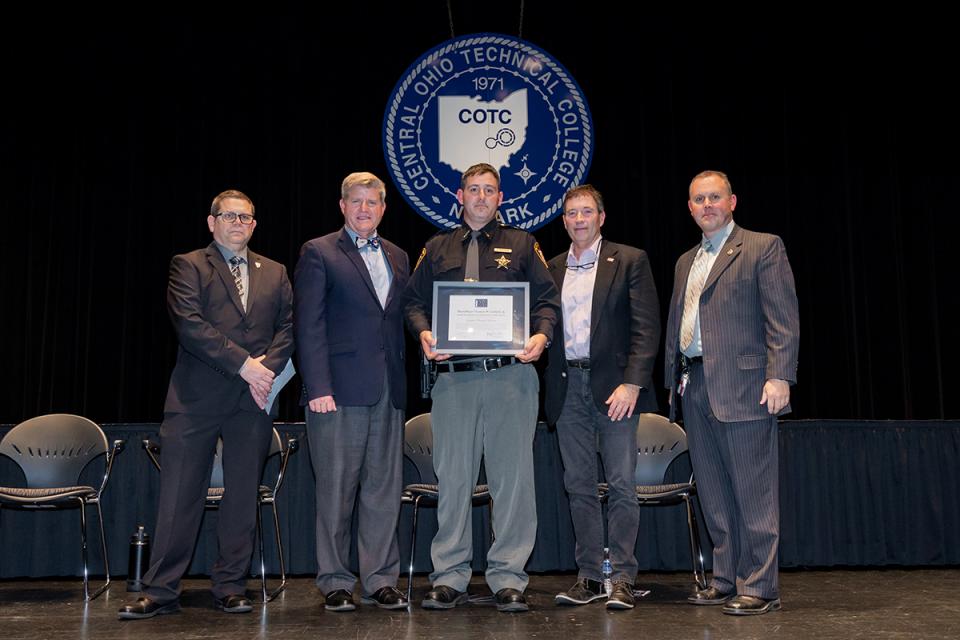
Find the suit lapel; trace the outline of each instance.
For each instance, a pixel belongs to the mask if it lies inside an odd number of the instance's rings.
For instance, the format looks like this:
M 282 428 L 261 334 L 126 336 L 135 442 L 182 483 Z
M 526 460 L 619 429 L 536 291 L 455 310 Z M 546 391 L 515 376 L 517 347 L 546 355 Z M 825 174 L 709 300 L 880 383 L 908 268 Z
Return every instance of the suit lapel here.
M 358 249 L 351 239 L 344 227 L 338 240 L 338 246 L 340 249 L 353 264 L 357 270 L 359 275 L 378 305 L 380 304 L 373 282 L 366 264 L 363 260 Z
M 743 241 L 738 227 L 735 224 L 729 236 L 721 248 L 720 253 L 713 265 L 711 270 L 704 284 L 703 291 L 707 291 L 719 278 L 720 276 L 740 254 Z
M 394 254 L 388 248 L 386 244 L 381 237 L 381 250 L 389 263 L 392 276 L 390 282 L 388 293 L 384 309 L 388 307 L 398 293 L 399 283 L 399 278 L 397 277 L 399 273 L 399 267 Z
M 260 257 L 248 249 L 248 270 L 248 276 L 249 290 L 247 296 L 247 313 L 251 313 L 261 282 L 261 269 L 262 265 Z
M 597 269 L 592 297 L 590 330 L 591 342 L 598 334 L 600 316 L 611 287 L 620 265 L 617 248 L 601 240 L 600 254 L 597 259 L 596 269 Z
M 562 254 L 562 260 L 556 259 L 552 260 L 549 265 L 549 269 L 556 284 L 558 290 L 562 292 L 563 285 L 566 273 L 566 254 Z
M 554 332 L 554 339 L 551 348 L 551 358 L 557 358 L 561 363 L 561 367 L 563 371 L 567 370 L 566 360 L 564 359 L 565 345 L 565 330 L 563 325 L 562 294 L 563 284 L 567 270 L 566 268 L 567 252 L 559 256 L 557 256 L 548 263 L 548 269 L 558 289 L 561 293 L 561 308 L 556 326 Z
M 245 311 L 237 289 L 233 275 L 227 263 L 215 242 L 210 244 L 206 251 L 207 259 L 219 274 L 230 299 L 235 305 L 240 313 L 245 315 Z
M 690 270 L 699 247 L 698 245 L 681 256 L 678 267 L 675 279 L 676 284 L 674 288 L 678 288 L 674 306 L 678 313 L 676 322 L 678 327 L 682 316 L 684 304 L 686 288 Z

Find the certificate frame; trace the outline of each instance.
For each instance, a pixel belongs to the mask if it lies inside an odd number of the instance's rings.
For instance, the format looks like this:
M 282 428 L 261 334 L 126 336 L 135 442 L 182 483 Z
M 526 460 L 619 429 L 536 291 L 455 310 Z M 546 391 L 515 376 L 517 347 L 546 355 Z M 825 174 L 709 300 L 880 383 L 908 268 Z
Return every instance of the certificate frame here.
M 436 353 L 458 355 L 515 355 L 523 350 L 529 338 L 529 282 L 487 282 L 435 281 L 433 289 L 432 332 L 437 342 Z M 510 337 L 472 339 L 451 335 L 451 328 L 462 331 L 465 324 L 470 324 L 469 313 L 464 320 L 463 298 L 493 301 L 494 307 L 502 309 L 509 303 L 509 327 L 503 326 L 492 316 L 491 332 L 501 334 L 509 330 Z M 480 314 L 478 320 L 487 320 Z M 451 309 L 455 317 L 451 319 Z

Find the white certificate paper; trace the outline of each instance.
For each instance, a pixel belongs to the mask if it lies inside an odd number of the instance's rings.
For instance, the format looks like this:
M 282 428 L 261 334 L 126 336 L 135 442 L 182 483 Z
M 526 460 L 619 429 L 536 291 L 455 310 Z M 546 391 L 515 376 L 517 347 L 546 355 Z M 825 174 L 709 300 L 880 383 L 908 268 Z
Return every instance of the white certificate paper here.
M 264 411 L 269 414 L 272 408 L 274 402 L 281 389 L 285 386 L 296 372 L 291 357 L 288 361 L 281 373 L 275 377 L 271 391 L 268 396 Z
M 449 299 L 448 341 L 501 341 L 510 342 L 513 338 L 513 296 L 507 295 L 451 295 Z

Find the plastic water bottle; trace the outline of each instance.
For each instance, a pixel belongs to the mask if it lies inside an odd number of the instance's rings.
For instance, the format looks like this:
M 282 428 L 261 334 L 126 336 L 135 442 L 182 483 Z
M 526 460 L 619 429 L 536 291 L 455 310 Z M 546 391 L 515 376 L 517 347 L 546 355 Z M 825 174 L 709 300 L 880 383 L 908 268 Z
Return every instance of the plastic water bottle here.
M 613 591 L 612 574 L 612 567 L 609 555 L 609 548 L 604 546 L 603 555 L 603 559 L 601 568 L 603 589 L 605 593 L 609 598 Z

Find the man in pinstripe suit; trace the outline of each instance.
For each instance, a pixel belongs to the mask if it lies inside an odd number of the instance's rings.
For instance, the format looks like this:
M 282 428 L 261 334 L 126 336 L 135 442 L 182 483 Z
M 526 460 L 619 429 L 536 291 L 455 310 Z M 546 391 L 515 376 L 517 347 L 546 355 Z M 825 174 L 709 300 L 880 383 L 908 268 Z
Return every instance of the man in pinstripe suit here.
M 690 182 L 688 208 L 703 233 L 701 242 L 678 259 L 669 314 L 665 352 L 666 384 L 671 391 L 671 420 L 680 401 L 707 528 L 714 543 L 713 578 L 708 588 L 695 592 L 689 599 L 695 605 L 725 605 L 722 612 L 734 615 L 760 614 L 779 609 L 778 560 L 779 524 L 777 416 L 789 412 L 790 385 L 796 381 L 799 338 L 798 306 L 793 275 L 780 237 L 752 232 L 736 226 L 731 217 L 738 201 L 725 173 L 705 170 Z

